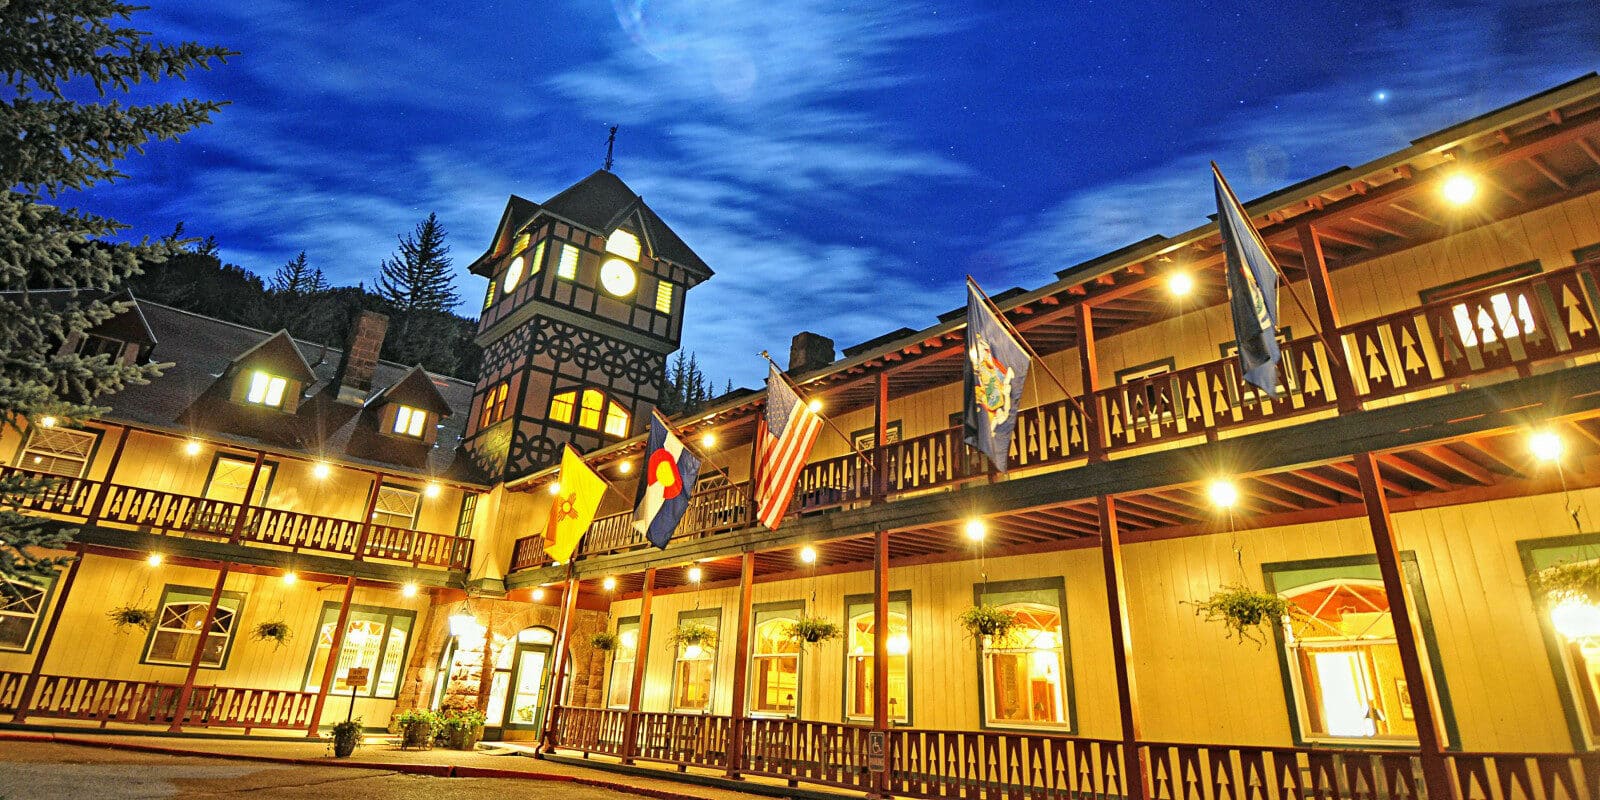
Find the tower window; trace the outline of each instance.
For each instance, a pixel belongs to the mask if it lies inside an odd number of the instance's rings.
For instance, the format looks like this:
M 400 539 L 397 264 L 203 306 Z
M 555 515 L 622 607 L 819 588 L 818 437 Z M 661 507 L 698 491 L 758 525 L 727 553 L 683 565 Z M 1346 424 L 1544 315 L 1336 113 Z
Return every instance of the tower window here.
M 577 427 L 603 431 L 608 436 L 622 438 L 628 434 L 631 414 L 625 405 L 607 397 L 604 392 L 597 389 L 568 390 L 553 396 L 547 417 L 550 421 L 563 424 L 573 424 L 575 413 Z
M 525 265 L 525 257 L 519 254 L 512 259 L 508 266 L 503 278 L 503 294 L 509 294 L 516 288 L 523 276 Z
M 496 284 L 492 279 L 487 286 L 483 307 L 486 311 L 493 303 L 496 295 Z
M 528 266 L 528 274 L 530 277 L 538 274 L 542 267 L 545 252 L 546 240 L 541 240 L 535 247 L 531 260 Z
M 569 391 L 555 395 L 552 399 L 551 407 L 548 416 L 549 420 L 567 424 L 571 424 L 575 404 L 576 392 Z
M 636 236 L 628 232 L 619 229 L 611 234 L 607 239 L 605 248 L 606 252 L 634 262 L 639 260 L 641 251 L 640 242 Z
M 528 247 L 531 237 L 531 233 L 522 233 L 516 237 L 513 252 L 522 252 Z
M 508 382 L 503 381 L 493 387 L 485 394 L 483 409 L 481 416 L 480 429 L 498 422 L 504 419 L 506 410 L 506 402 L 509 390 Z
M 575 245 L 568 243 L 562 245 L 562 249 L 556 275 L 561 279 L 574 280 L 577 276 L 577 269 L 580 251 Z
M 245 398 L 247 402 L 274 408 L 281 408 L 287 385 L 286 379 L 258 370 L 252 373 L 248 390 Z
M 615 402 L 611 402 L 607 410 L 604 431 L 607 435 L 621 438 L 627 436 L 629 425 L 630 413 Z
M 597 430 L 600 426 L 601 411 L 604 404 L 604 395 L 598 390 L 591 389 L 583 391 L 582 404 L 579 414 L 578 424 L 583 427 Z
M 398 434 L 418 438 L 423 436 L 428 415 L 425 411 L 401 404 L 398 408 L 392 432 Z
M 673 294 L 674 288 L 671 282 L 664 280 L 658 281 L 655 303 L 655 308 L 659 313 L 669 314 L 672 312 L 673 302 Z

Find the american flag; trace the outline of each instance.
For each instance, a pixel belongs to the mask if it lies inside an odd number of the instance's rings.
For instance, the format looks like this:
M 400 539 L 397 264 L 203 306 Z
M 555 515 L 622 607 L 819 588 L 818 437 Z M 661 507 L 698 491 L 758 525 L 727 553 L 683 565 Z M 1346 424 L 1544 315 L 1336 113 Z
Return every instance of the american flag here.
M 756 487 L 757 512 L 759 520 L 772 530 L 777 529 L 791 502 L 799 475 L 822 428 L 822 417 L 809 409 L 775 367 L 769 367 L 767 390 L 766 432 L 759 444 L 759 481 Z

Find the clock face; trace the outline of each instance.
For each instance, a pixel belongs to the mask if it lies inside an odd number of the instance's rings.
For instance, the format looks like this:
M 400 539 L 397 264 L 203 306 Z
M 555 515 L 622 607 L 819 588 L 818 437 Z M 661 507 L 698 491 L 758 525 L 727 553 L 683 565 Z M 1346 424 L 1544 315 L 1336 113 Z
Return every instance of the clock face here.
M 511 261 L 503 278 L 502 289 L 503 294 L 509 293 L 516 288 L 522 277 L 525 266 L 525 262 L 523 256 L 519 255 Z
M 613 258 L 606 261 L 602 266 L 600 273 L 600 278 L 602 286 L 606 291 L 614 296 L 622 297 L 632 294 L 636 288 L 637 280 L 634 268 L 625 261 L 619 258 Z

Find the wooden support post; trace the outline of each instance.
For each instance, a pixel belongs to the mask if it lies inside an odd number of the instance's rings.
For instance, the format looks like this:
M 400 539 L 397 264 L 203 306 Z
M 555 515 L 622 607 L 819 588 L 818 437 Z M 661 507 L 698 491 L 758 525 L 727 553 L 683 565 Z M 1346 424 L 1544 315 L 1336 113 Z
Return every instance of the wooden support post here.
M 873 714 L 873 730 L 886 738 L 892 724 L 889 715 L 889 699 L 888 692 L 889 660 L 887 650 L 889 619 L 889 535 L 887 529 L 881 527 L 875 532 L 874 569 Z M 872 797 L 889 797 L 889 772 L 893 765 L 886 763 L 885 769 L 874 776 Z
M 257 450 L 250 478 L 247 483 L 244 495 L 236 514 L 230 538 L 230 544 L 238 544 L 241 539 L 246 520 L 253 506 L 254 492 L 257 485 L 266 452 Z
M 224 562 L 220 568 L 200 630 L 198 638 L 174 712 L 174 718 L 169 728 L 169 732 L 181 732 L 183 720 L 188 715 L 193 698 L 194 685 L 205 649 L 221 598 L 226 580 L 230 570 L 230 564 Z
M 329 655 L 321 677 L 307 731 L 308 738 L 317 738 L 321 718 L 327 698 L 336 676 L 337 666 L 341 657 L 356 580 L 353 575 L 346 578 L 344 590 L 331 641 Z
M 570 660 L 570 642 L 572 625 L 579 591 L 579 581 L 568 561 L 568 576 L 562 600 L 562 610 L 558 625 L 557 647 L 554 660 L 554 671 L 551 682 L 551 693 L 547 700 L 547 711 L 545 717 L 545 729 L 541 738 L 540 752 L 549 753 L 554 750 L 553 739 L 559 708 L 565 686 L 566 671 Z
M 1098 418 L 1100 411 L 1096 393 L 1099 387 L 1097 355 L 1093 330 L 1093 309 L 1086 303 L 1079 303 L 1076 308 L 1077 342 L 1082 388 L 1085 402 L 1080 405 L 1085 416 L 1083 427 L 1090 462 L 1097 462 L 1106 460 L 1106 445 Z
M 1363 453 L 1354 457 L 1358 480 L 1362 490 L 1372 537 L 1415 718 L 1420 756 L 1428 799 L 1445 800 L 1459 797 L 1444 751 L 1444 742 L 1439 723 L 1436 688 L 1421 654 L 1415 608 L 1404 573 L 1387 500 L 1381 484 L 1377 460 L 1372 453 Z
M 622 763 L 631 764 L 637 751 L 637 726 L 650 642 L 652 601 L 657 572 L 657 567 L 646 568 L 641 597 L 639 630 L 636 638 L 633 666 L 630 678 L 630 690 L 624 728 Z
M 101 516 L 111 490 L 112 479 L 125 447 L 128 437 L 129 429 L 122 426 L 99 489 L 86 519 L 86 525 L 94 526 Z
M 874 424 L 875 435 L 872 462 L 872 496 L 875 503 L 887 497 L 889 477 L 886 461 L 887 413 L 889 382 L 887 370 L 878 372 L 877 379 Z
M 77 544 L 73 547 L 76 557 L 69 567 L 61 585 L 55 605 L 51 611 L 49 619 L 38 643 L 38 650 L 25 684 L 17 699 L 12 721 L 17 724 L 25 721 L 32 704 L 42 672 L 46 658 L 81 565 L 86 556 L 83 545 Z
M 730 740 L 728 744 L 728 764 L 726 773 L 728 777 L 737 779 L 743 763 L 747 710 L 747 688 L 751 641 L 754 553 L 746 550 L 741 557 L 741 578 L 732 695 Z
M 375 473 L 362 519 L 353 557 L 357 561 L 364 560 L 365 552 L 367 548 L 377 503 L 385 476 L 384 472 Z M 416 549 L 413 536 L 413 566 L 415 566 Z
M 1314 226 L 1309 223 L 1298 226 L 1297 230 L 1319 326 L 1326 340 L 1324 345 L 1331 348 L 1341 341 L 1339 315 L 1319 237 Z M 1330 360 L 1334 387 L 1337 394 L 1337 406 L 1341 412 L 1359 410 L 1361 405 L 1350 370 L 1352 366 L 1343 352 L 1335 352 Z M 1292 372 L 1295 365 L 1288 365 L 1288 369 Z
M 1150 790 L 1146 760 L 1139 748 L 1141 720 L 1131 659 L 1133 654 L 1131 628 L 1127 611 L 1127 593 L 1121 553 L 1120 534 L 1115 501 L 1110 495 L 1100 495 L 1096 499 L 1104 578 L 1106 587 L 1121 730 L 1123 794 L 1130 800 L 1150 800 Z

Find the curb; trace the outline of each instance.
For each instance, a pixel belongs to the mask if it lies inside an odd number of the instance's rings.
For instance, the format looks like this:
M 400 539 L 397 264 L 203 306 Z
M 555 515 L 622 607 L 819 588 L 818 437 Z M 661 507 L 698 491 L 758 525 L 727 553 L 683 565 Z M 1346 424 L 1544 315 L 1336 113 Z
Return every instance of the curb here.
M 64 736 L 56 733 L 39 733 L 35 734 L 0 731 L 0 741 L 48 743 L 165 755 L 288 765 L 364 769 L 440 778 L 474 778 L 511 779 L 580 784 L 658 800 L 703 800 L 698 796 L 657 789 L 634 786 L 588 777 L 518 770 L 450 765 L 415 764 L 297 758 L 191 750 L 176 747 L 105 741 L 89 737 Z

